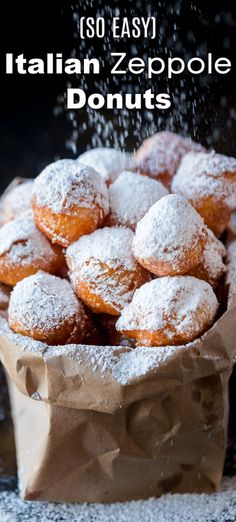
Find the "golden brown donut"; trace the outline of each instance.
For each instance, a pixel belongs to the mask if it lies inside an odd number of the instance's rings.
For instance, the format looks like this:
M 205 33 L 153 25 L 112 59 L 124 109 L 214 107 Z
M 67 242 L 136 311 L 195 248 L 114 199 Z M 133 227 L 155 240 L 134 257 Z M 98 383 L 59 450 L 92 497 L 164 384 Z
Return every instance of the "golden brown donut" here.
M 56 245 L 52 245 L 48 239 L 36 228 L 31 216 L 25 215 L 7 223 L 0 228 L 0 282 L 13 286 L 22 279 L 33 274 L 39 270 L 43 270 L 52 273 L 57 273 L 63 265 L 64 257 L 60 247 Z
M 41 271 L 33 275 L 26 278 L 18 283 L 14 288 L 10 296 L 9 311 L 9 325 L 15 333 L 21 334 L 43 342 L 49 345 L 60 345 L 74 343 L 81 343 L 86 339 L 90 326 L 90 322 L 83 304 L 79 301 L 74 293 L 70 283 L 66 280 Z
M 149 279 L 149 275 L 136 261 L 132 254 L 131 249 L 133 237 L 133 233 L 130 229 L 122 227 L 108 227 L 97 230 L 89 235 L 84 236 L 68 248 L 66 253 L 66 257 L 69 268 L 70 276 L 73 287 L 76 293 L 87 306 L 95 313 L 104 313 L 114 315 L 119 315 L 124 306 L 130 301 L 135 290 L 137 288 Z
M 150 346 L 160 346 L 184 344 L 194 340 L 210 327 L 214 320 L 218 307 L 218 301 L 211 286 L 204 281 L 190 276 L 176 276 L 172 277 L 163 277 L 155 279 L 150 282 L 145 284 L 135 292 L 132 301 L 124 308 L 116 325 L 118 331 L 129 337 L 136 339 L 137 345 Z
M 188 274 L 206 281 L 214 287 L 216 287 L 217 284 L 225 271 L 225 265 L 223 260 L 226 256 L 226 250 L 223 244 L 214 234 L 209 228 L 207 232 L 207 236 L 208 235 L 202 258 L 201 262 L 196 266 L 189 271 Z
M 184 157 L 174 178 L 172 184 L 172 192 L 180 194 L 188 200 L 204 219 L 205 223 L 216 235 L 220 235 L 225 229 L 231 218 L 232 213 L 236 208 L 236 159 L 212 152 L 213 153 L 190 153 Z
M 183 274 L 187 272 L 192 268 L 200 263 L 203 253 L 207 237 L 207 234 L 204 223 L 201 217 L 189 203 L 180 196 L 172 194 L 172 195 L 165 196 L 153 205 L 138 224 L 136 230 L 133 243 L 133 252 L 135 257 L 141 265 L 151 272 L 158 276 Z
M 153 204 L 164 196 L 168 194 L 168 190 L 158 181 L 134 172 L 126 171 L 122 172 L 114 183 L 109 186 L 109 194 L 110 212 L 106 220 L 106 224 L 109 226 L 125 226 L 135 230 L 137 224 Z
M 101 225 L 109 210 L 108 195 L 106 184 L 98 172 L 91 168 L 72 160 L 60 160 L 47 166 L 37 178 L 34 183 L 32 203 L 36 225 L 53 243 L 57 243 L 66 247 L 83 235 L 91 232 Z
M 78 162 L 83 164 L 96 170 L 102 177 L 108 186 L 116 180 L 120 173 L 126 170 L 131 168 L 132 164 L 132 158 L 131 154 L 113 148 L 105 147 L 100 147 L 91 149 L 80 155 L 77 160 Z
M 3 199 L 1 211 L 2 215 L 2 224 L 6 223 L 19 217 L 23 214 L 31 209 L 31 201 L 33 184 L 33 180 L 28 180 L 17 185 L 12 188 L 6 195 Z
M 185 154 L 191 151 L 203 151 L 204 149 L 201 145 L 194 142 L 190 139 L 168 131 L 163 131 L 155 134 L 144 141 L 141 146 L 136 152 L 134 156 L 135 164 L 135 168 L 142 174 L 149 176 L 158 180 L 168 187 L 173 177 L 176 172 L 181 160 Z

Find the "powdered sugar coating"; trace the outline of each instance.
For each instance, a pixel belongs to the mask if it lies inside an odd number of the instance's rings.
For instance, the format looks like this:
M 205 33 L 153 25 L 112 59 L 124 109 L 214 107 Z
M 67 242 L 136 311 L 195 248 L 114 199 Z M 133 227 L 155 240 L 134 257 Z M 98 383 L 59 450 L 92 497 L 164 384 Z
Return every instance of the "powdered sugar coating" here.
M 76 317 L 80 315 L 82 323 L 84 319 L 84 308 L 75 295 L 71 286 L 67 280 L 40 271 L 35 274 L 24 279 L 15 286 L 10 296 L 9 311 L 9 319 L 10 325 L 15 323 L 20 324 L 22 328 L 26 328 L 31 333 L 32 338 L 36 329 L 43 331 L 52 331 L 62 327 L 62 323 L 74 325 Z
M 81 237 L 79 240 L 68 247 L 66 255 L 70 260 L 70 265 L 72 268 L 82 268 L 83 265 L 92 258 L 100 261 L 108 265 L 113 268 L 117 268 L 121 266 L 128 270 L 134 270 L 137 264 L 131 250 L 134 234 L 130 229 L 123 227 L 106 227 L 102 229 L 98 229 L 92 233 Z
M 174 178 L 172 184 L 172 191 L 180 194 L 192 201 L 197 201 L 201 198 L 205 198 L 211 196 L 225 202 L 232 211 L 236 208 L 236 158 L 225 156 L 212 151 L 211 153 L 201 153 L 191 152 L 184 157 Z
M 141 171 L 152 177 L 163 179 L 163 181 L 170 181 L 176 172 L 181 160 L 184 156 L 184 155 L 193 150 L 198 151 L 205 150 L 201 145 L 194 142 L 190 139 L 168 131 L 163 131 L 156 134 L 145 140 L 136 153 L 135 158 L 138 167 L 140 167 Z
M 226 250 L 222 242 L 214 235 L 212 231 L 208 229 L 208 237 L 204 251 L 203 256 L 203 265 L 209 273 L 212 280 L 218 279 L 220 275 L 224 272 L 225 266 L 222 259 L 226 256 Z
M 178 334 L 192 340 L 205 330 L 204 329 L 212 324 L 218 308 L 218 301 L 210 285 L 204 281 L 190 276 L 175 276 L 173 277 L 162 277 L 145 284 L 135 292 L 132 301 L 122 312 L 121 316 L 117 322 L 117 327 L 118 331 L 134 331 L 155 332 L 159 330 L 164 331 L 170 342 Z
M 31 202 L 33 183 L 32 179 L 19 184 L 10 190 L 6 195 L 3 200 L 2 205 L 2 210 L 3 222 L 5 223 L 18 217 L 30 209 L 31 209 Z
M 81 164 L 73 160 L 63 159 L 55 162 L 47 166 L 35 180 L 33 188 L 33 196 L 35 203 L 38 207 L 47 207 L 52 211 L 56 213 L 69 214 L 76 215 L 76 207 L 87 208 L 100 207 L 105 215 L 108 213 L 109 208 L 108 197 L 108 193 L 106 185 L 99 173 L 92 168 Z
M 8 253 L 8 263 L 23 266 L 28 265 L 35 260 L 50 260 L 50 258 L 54 258 L 56 255 L 49 241 L 36 227 L 33 220 L 30 215 L 25 215 L 3 225 L 0 229 L 0 257 L 4 254 Z
M 168 190 L 158 181 L 134 172 L 123 171 L 117 179 L 109 188 L 110 212 L 108 219 L 110 224 L 115 225 L 122 225 L 134 229 L 138 223 L 153 204 L 164 196 L 168 194 Z
M 202 258 L 201 262 L 199 266 L 194 268 L 190 273 L 190 274 L 201 278 L 201 276 L 211 284 L 214 286 L 225 271 L 225 265 L 222 259 L 226 257 L 226 250 L 223 244 L 214 234 L 209 228 L 207 231 L 208 235 Z
M 66 254 L 67 261 L 70 271 L 70 276 L 73 286 L 78 293 L 80 285 L 77 281 L 82 281 L 86 283 L 93 292 L 96 300 L 96 296 L 100 296 L 105 302 L 116 310 L 120 311 L 130 300 L 136 287 L 143 276 L 143 269 L 139 266 L 134 257 L 131 250 L 134 234 L 130 229 L 123 227 L 106 227 L 97 230 L 90 234 L 82 237 L 68 248 Z M 92 299 L 89 303 L 85 301 L 87 305 L 93 309 L 95 303 Z M 77 294 L 83 299 L 81 293 Z
M 133 245 L 133 251 L 136 258 L 141 262 L 147 260 L 168 263 L 173 271 L 179 272 L 179 265 L 182 260 L 186 260 L 186 272 L 192 267 L 188 265 L 186 256 L 190 251 L 193 252 L 198 249 L 199 241 L 205 241 L 206 237 L 206 230 L 202 218 L 189 203 L 180 196 L 172 194 L 164 197 L 153 205 L 138 224 L 136 230 Z M 204 251 L 202 247 L 200 254 Z M 195 264 L 199 263 L 200 259 Z
M 111 148 L 100 147 L 100 148 L 91 149 L 82 154 L 78 157 L 77 162 L 78 162 L 93 168 L 100 174 L 107 184 L 114 182 L 121 172 L 128 169 L 132 167 L 132 156 L 129 154 L 120 150 L 115 149 Z

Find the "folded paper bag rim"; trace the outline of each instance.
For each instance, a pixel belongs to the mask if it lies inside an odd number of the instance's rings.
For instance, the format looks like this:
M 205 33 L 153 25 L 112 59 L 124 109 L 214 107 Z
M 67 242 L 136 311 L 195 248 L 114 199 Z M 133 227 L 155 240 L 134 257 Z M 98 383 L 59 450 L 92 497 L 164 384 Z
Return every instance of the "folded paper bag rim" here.
M 121 407 L 126 407 L 133 402 L 159 394 L 162 398 L 177 386 L 182 385 L 204 376 L 210 375 L 231 368 L 236 352 L 236 344 L 234 340 L 236 335 L 236 295 L 231 298 L 229 307 L 225 312 L 204 335 L 187 345 L 149 348 L 145 347 L 132 348 L 119 346 L 101 346 L 79 345 L 49 346 L 38 341 L 13 333 L 9 328 L 5 319 L 0 318 L 0 358 L 8 374 L 20 391 L 29 397 L 57 406 L 113 413 Z M 229 324 L 234 325 L 235 322 L 235 327 L 229 328 Z

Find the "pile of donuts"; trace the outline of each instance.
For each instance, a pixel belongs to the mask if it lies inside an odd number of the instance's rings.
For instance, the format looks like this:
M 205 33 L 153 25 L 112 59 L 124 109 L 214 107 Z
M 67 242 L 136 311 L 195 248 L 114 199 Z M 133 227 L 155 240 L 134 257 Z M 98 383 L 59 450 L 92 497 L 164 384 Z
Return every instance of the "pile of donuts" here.
M 0 238 L 0 280 L 3 290 L 5 284 L 11 289 L 8 311 L 9 326 L 14 332 L 51 345 L 63 345 L 72 343 L 105 345 L 152 346 L 178 345 L 188 343 L 199 337 L 210 328 L 219 315 L 220 303 L 225 285 L 226 250 L 222 239 L 236 209 L 236 159 L 210 151 L 189 139 L 170 132 L 159 132 L 144 142 L 134 155 L 107 148 L 91 149 L 75 159 L 61 159 L 47 166 L 35 180 L 24 181 L 7 192 L 2 200 Z

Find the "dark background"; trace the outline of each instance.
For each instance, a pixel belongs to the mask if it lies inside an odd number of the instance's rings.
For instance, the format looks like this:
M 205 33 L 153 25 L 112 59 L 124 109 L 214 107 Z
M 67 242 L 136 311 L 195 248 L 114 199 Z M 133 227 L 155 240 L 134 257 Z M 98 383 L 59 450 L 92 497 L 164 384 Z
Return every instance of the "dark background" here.
M 70 157 L 97 143 L 124 146 L 129 149 L 137 146 L 143 136 L 150 134 L 155 129 L 169 128 L 190 135 L 204 144 L 215 147 L 218 151 L 236 155 L 235 139 L 236 135 L 235 62 L 234 57 L 236 46 L 236 2 L 227 0 L 217 1 L 205 0 L 183 1 L 114 1 L 105 3 L 101 0 L 72 2 L 60 0 L 56 2 L 31 2 L 5 3 L 0 22 L 1 45 L 0 50 L 0 84 L 1 88 L 0 105 L 0 178 L 1 190 L 16 175 L 32 177 L 38 174 L 44 165 L 58 157 Z M 63 112 L 60 104 L 58 117 L 54 115 L 58 100 L 65 90 L 67 78 L 59 76 L 4 76 L 4 56 L 6 52 L 23 53 L 28 57 L 44 57 L 46 52 L 61 52 L 68 58 L 74 48 L 78 57 L 85 56 L 94 42 L 89 41 L 87 46 L 82 49 L 76 35 L 75 13 L 97 16 L 104 8 L 107 19 L 112 9 L 120 7 L 120 16 L 143 16 L 156 14 L 161 34 L 158 42 L 145 42 L 141 40 L 137 46 L 137 55 L 142 56 L 146 51 L 151 56 L 156 53 L 164 56 L 172 51 L 176 55 L 183 56 L 199 54 L 203 56 L 210 50 L 216 57 L 225 55 L 232 60 L 232 71 L 229 75 L 197 76 L 193 80 L 188 74 L 177 77 L 167 83 L 174 103 L 169 111 L 156 111 L 147 115 L 144 111 L 125 114 L 118 120 L 116 114 L 99 113 L 106 119 L 98 139 L 99 119 L 89 112 L 81 111 L 75 115 Z M 157 92 L 166 90 L 167 82 L 164 76 L 160 79 L 150 82 L 133 78 L 131 88 L 143 91 L 152 85 Z M 103 49 L 102 41 L 96 41 L 92 54 L 106 63 L 107 49 Z M 108 88 L 113 92 L 125 89 L 129 79 L 120 78 L 118 85 L 111 80 Z M 98 81 L 101 91 L 106 91 L 108 69 L 104 65 L 102 77 Z M 98 91 L 93 78 L 86 78 L 88 92 Z M 115 50 L 127 49 L 127 42 L 115 44 Z M 83 86 L 83 77 L 73 84 Z M 106 122 L 110 120 L 113 126 L 112 130 Z M 130 51 L 133 42 L 128 41 Z M 84 130 L 80 132 L 83 123 Z

